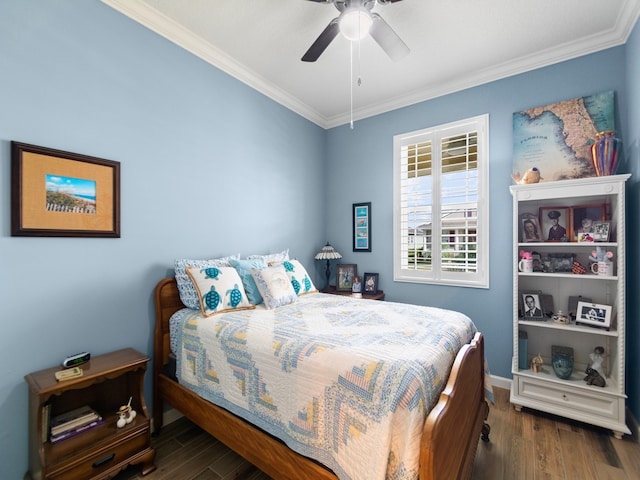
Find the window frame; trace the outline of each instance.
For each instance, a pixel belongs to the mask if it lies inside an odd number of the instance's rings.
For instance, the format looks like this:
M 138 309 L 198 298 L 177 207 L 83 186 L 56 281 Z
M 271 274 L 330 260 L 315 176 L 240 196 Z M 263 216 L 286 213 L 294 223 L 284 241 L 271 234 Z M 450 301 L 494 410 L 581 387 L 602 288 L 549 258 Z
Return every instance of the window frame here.
M 489 288 L 489 120 L 489 114 L 482 115 L 397 135 L 393 139 L 393 267 L 394 281 L 480 288 Z M 478 181 L 476 239 L 476 272 L 442 272 L 441 267 L 441 245 L 432 244 L 432 261 L 438 254 L 437 267 L 430 270 L 424 270 L 403 268 L 402 235 L 409 236 L 407 226 L 403 232 L 402 203 L 404 193 L 401 184 L 403 179 L 402 170 L 402 148 L 432 139 L 432 166 L 433 190 L 431 206 L 432 217 L 440 219 L 442 210 L 439 196 L 442 164 L 440 142 L 442 138 L 477 131 L 477 165 Z M 435 227 L 431 231 L 431 238 L 439 238 L 442 232 L 440 221 L 438 219 L 439 233 L 435 235 Z M 409 244 L 408 237 L 405 243 Z

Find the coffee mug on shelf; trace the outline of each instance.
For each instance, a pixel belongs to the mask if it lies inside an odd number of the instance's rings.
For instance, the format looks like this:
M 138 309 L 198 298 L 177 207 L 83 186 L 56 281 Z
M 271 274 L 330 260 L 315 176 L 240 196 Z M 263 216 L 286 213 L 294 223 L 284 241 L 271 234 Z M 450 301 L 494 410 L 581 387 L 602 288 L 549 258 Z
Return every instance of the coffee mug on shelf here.
M 591 264 L 591 269 L 592 273 L 603 276 L 613 276 L 613 262 L 605 261 L 599 261 Z
M 524 258 L 519 261 L 518 266 L 519 271 L 525 273 L 529 273 L 533 272 L 533 259 L 531 258 Z

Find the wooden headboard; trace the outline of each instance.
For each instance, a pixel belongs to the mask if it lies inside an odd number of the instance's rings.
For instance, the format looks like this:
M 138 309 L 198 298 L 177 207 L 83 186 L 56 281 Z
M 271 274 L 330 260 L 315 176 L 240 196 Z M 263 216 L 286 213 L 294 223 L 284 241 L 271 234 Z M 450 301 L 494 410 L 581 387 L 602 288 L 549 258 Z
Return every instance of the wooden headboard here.
M 170 352 L 170 343 L 169 320 L 173 313 L 185 307 L 180 298 L 175 278 L 171 277 L 162 279 L 156 286 L 154 298 L 156 317 L 154 336 L 154 369 L 156 378 L 163 366 L 167 364 Z M 162 358 L 162 362 L 158 361 Z

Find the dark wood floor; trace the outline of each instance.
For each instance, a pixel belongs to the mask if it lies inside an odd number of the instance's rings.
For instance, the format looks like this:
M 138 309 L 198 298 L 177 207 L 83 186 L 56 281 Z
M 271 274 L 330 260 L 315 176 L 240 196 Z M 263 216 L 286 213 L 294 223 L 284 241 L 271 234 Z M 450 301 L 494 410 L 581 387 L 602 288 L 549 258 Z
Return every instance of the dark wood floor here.
M 491 408 L 488 420 L 491 426 L 490 443 L 480 441 L 472 475 L 472 480 L 518 480 L 522 479 L 549 480 L 640 480 L 640 447 L 637 437 L 625 436 L 624 440 L 615 440 L 610 431 L 527 410 L 518 413 L 509 405 L 509 391 L 495 387 L 496 403 Z M 268 477 L 187 420 L 183 418 L 163 428 L 161 434 L 153 440 L 156 456 L 157 471 L 141 478 L 137 467 L 131 467 L 117 476 L 115 480 L 129 480 L 143 478 L 150 480 L 268 480 Z

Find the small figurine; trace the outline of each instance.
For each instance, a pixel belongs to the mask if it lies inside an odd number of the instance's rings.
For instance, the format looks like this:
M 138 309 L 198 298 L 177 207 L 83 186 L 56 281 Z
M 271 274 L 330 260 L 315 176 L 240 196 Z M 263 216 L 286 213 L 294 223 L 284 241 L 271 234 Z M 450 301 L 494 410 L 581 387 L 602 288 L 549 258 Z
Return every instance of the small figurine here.
M 531 367 L 534 373 L 538 373 L 539 370 L 541 370 L 541 367 L 544 363 L 542 358 L 540 354 L 537 355 L 539 356 L 534 357 L 531 361 Z
M 589 354 L 590 360 L 591 358 L 591 363 L 590 368 L 596 371 L 603 377 L 605 377 L 603 364 L 605 359 L 604 356 L 604 351 L 605 353 L 604 347 L 600 346 L 595 347 L 593 352 Z
M 557 313 L 552 316 L 553 323 L 561 325 L 567 325 L 570 323 L 570 319 L 568 315 L 564 314 L 565 313 L 561 310 L 560 309 Z
M 606 383 L 605 379 L 595 370 L 587 366 L 586 372 L 587 376 L 583 379 L 587 382 L 587 385 L 592 385 L 600 387 L 605 387 Z
M 518 184 L 533 184 L 538 183 L 544 179 L 540 176 L 540 172 L 535 166 L 525 172 L 522 178 L 519 172 L 512 174 L 512 179 Z
M 123 428 L 127 424 L 131 423 L 136 416 L 137 415 L 136 411 L 131 408 L 131 403 L 132 397 L 130 397 L 128 404 L 120 407 L 117 413 L 118 419 L 116 424 L 118 428 Z

